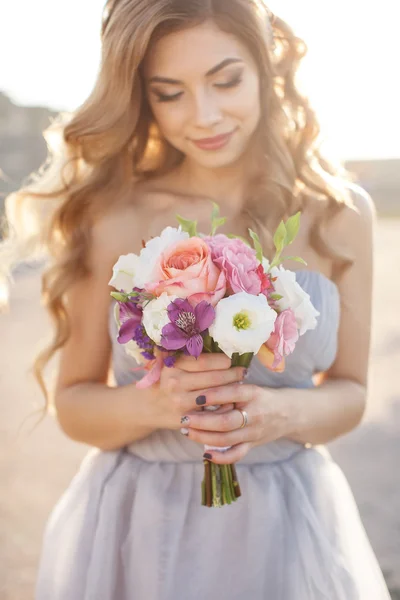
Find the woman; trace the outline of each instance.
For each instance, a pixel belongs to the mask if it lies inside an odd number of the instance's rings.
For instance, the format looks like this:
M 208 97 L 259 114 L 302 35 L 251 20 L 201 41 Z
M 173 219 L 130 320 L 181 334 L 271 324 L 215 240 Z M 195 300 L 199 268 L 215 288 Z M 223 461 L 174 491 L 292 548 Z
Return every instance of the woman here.
M 67 436 L 95 447 L 50 516 L 45 534 L 36 592 L 36 600 L 170 600 L 177 599 L 382 600 L 390 598 L 345 478 L 322 445 L 358 426 L 365 408 L 370 343 L 372 235 L 375 214 L 370 198 L 360 189 L 350 185 L 321 158 L 316 145 L 319 131 L 313 111 L 295 86 L 295 74 L 306 47 L 282 20 L 272 16 L 261 0 L 118 0 L 107 5 L 102 34 L 103 56 L 97 83 L 88 101 L 60 128 L 64 145 L 40 180 L 8 200 L 8 214 L 19 233 L 24 228 L 21 214 L 41 216 L 25 238 L 25 248 L 43 241 L 52 259 L 43 281 L 43 296 L 57 327 L 53 343 L 37 360 L 37 375 L 57 350 L 62 350 L 54 401 L 59 422 Z M 211 198 L 218 203 L 227 221 L 222 230 L 246 236 L 249 225 L 262 236 L 264 253 L 272 255 L 271 235 L 279 221 L 301 209 L 301 230 L 291 254 L 303 256 L 309 267 L 296 275 L 320 313 L 319 326 L 302 337 L 283 374 L 267 371 L 255 358 L 245 381 L 242 368 L 229 369 L 229 361 L 223 354 L 181 358 L 172 369 L 164 369 L 158 386 L 143 391 L 135 388 L 135 363 L 116 343 L 108 283 L 117 256 L 140 251 L 141 243 L 175 222 L 175 214 L 197 219 L 199 231 L 208 231 Z M 220 510 L 200 506 L 199 487 L 203 472 L 202 445 L 233 446 L 227 453 L 210 452 L 215 463 L 236 462 L 243 495 L 235 504 Z M 249 420 L 245 428 L 233 401 L 246 408 Z M 200 411 L 204 404 L 224 404 L 214 413 Z M 181 435 L 181 418 L 188 417 L 187 435 Z

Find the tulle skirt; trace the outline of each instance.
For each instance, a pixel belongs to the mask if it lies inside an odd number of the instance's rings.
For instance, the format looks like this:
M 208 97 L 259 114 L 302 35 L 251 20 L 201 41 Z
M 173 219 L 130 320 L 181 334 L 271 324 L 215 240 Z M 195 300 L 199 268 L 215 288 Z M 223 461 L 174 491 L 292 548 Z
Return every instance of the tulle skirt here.
M 148 461 L 126 449 L 110 452 L 91 450 L 84 460 L 79 471 L 50 515 L 45 531 L 35 599 L 43 600 L 391 600 L 386 585 L 362 525 L 354 499 L 343 473 L 324 447 L 305 448 L 301 446 L 294 452 L 272 457 L 268 462 L 238 463 L 237 468 L 243 496 L 234 504 L 220 508 L 207 508 L 200 505 L 200 485 L 203 475 L 203 461 Z

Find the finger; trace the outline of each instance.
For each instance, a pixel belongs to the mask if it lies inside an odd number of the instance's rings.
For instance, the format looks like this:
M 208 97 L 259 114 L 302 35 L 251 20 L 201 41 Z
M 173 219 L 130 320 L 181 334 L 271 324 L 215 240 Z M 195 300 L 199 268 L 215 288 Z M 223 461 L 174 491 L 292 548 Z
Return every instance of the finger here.
M 229 369 L 231 366 L 231 359 L 223 353 L 201 353 L 197 359 L 192 356 L 181 356 L 176 362 L 174 368 L 178 368 L 182 370 L 191 372 L 206 371 Z
M 225 432 L 218 432 L 202 430 L 196 430 L 188 427 L 187 437 L 193 441 L 203 445 L 219 447 L 224 448 L 222 447 L 232 446 L 241 443 L 252 441 L 256 436 L 256 432 L 250 427 L 246 427 L 241 429 L 237 429 L 233 431 Z
M 180 372 L 177 384 L 181 390 L 188 390 L 189 392 L 203 390 L 206 388 L 211 388 L 228 385 L 234 383 L 244 380 L 245 371 L 244 367 L 234 367 L 234 368 L 195 373 L 196 372 Z M 171 378 L 173 378 L 175 374 L 171 373 Z
M 213 388 L 206 389 L 201 392 L 194 392 L 189 394 L 188 401 L 189 407 L 191 402 L 193 407 L 198 406 L 210 406 L 231 403 L 243 403 L 245 404 L 255 399 L 258 392 L 258 387 L 252 384 L 235 383 L 230 385 L 221 386 Z
M 178 400 L 182 405 L 182 413 L 189 410 L 203 406 L 204 402 L 200 401 L 196 402 L 196 398 L 204 395 L 204 389 L 210 389 L 234 383 L 242 382 L 244 378 L 244 367 L 233 367 L 235 368 L 219 371 L 211 371 L 203 373 L 192 373 L 180 371 L 170 372 L 168 376 L 163 384 L 167 392 L 176 396 Z
M 209 460 L 216 464 L 232 464 L 238 462 L 244 458 L 252 448 L 252 444 L 248 442 L 243 442 L 245 443 L 240 443 L 234 446 L 229 450 L 223 452 L 217 451 L 207 450 L 206 454 L 208 459 Z M 208 458 L 209 455 L 212 458 Z
M 235 407 L 236 406 L 232 403 L 230 404 L 226 404 L 222 405 L 217 409 L 212 412 L 213 415 L 223 414 L 232 411 Z M 196 415 L 205 411 L 205 409 L 203 405 L 202 407 L 198 407 L 192 410 L 188 411 L 187 412 L 186 416 L 195 415 Z M 207 413 L 210 411 L 206 411 Z
M 243 416 L 239 410 L 222 411 L 220 408 L 216 411 L 211 413 L 208 411 L 201 412 L 195 411 L 191 414 L 185 415 L 182 419 L 182 425 L 186 428 L 209 431 L 224 432 L 234 431 L 242 426 L 243 422 Z M 248 416 L 249 423 L 251 423 L 251 418 Z M 222 405 L 222 407 L 229 406 L 227 405 Z

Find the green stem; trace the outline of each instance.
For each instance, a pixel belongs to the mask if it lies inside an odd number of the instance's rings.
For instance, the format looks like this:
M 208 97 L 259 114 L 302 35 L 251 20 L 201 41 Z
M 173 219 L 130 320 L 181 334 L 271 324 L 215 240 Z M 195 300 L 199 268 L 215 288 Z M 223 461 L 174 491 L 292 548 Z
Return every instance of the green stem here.
M 215 463 L 211 463 L 211 468 L 212 490 L 212 506 L 215 507 L 221 507 L 221 499 L 219 493 L 218 494 L 217 476 L 216 472 L 218 467 Z
M 226 495 L 227 503 L 230 504 L 233 502 L 233 497 L 231 493 L 231 487 L 229 481 L 229 475 L 227 465 L 222 465 L 221 468 L 223 480 L 224 490 Z

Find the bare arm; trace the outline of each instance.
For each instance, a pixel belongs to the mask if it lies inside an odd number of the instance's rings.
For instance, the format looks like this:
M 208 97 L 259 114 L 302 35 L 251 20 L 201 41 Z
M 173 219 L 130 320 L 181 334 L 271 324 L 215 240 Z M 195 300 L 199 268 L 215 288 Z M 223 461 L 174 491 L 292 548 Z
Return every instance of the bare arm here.
M 236 402 L 236 407 L 248 411 L 249 424 L 242 428 L 243 418 L 239 411 L 233 410 L 224 416 L 206 412 L 190 417 L 189 439 L 212 446 L 233 446 L 228 452 L 212 452 L 212 460 L 219 464 L 228 464 L 241 460 L 252 447 L 282 438 L 291 439 L 300 443 L 316 445 L 326 443 L 355 428 L 361 421 L 366 405 L 371 328 L 373 252 L 373 228 L 375 217 L 374 207 L 368 195 L 359 194 L 353 199 L 360 213 L 345 208 L 339 222 L 335 223 L 336 241 L 349 249 L 355 261 L 339 284 L 341 311 L 336 359 L 330 369 L 321 375 L 322 382 L 313 389 L 279 388 L 262 387 L 250 384 L 229 386 L 205 392 L 208 405 Z
M 136 389 L 134 384 L 120 387 L 110 387 L 100 382 L 82 382 L 65 388 L 58 394 L 56 403 L 58 420 L 63 431 L 72 439 L 105 450 L 115 450 L 135 441 L 146 437 L 156 429 L 150 415 L 149 391 Z
M 288 390 L 280 390 L 280 398 L 287 393 L 287 404 L 294 417 L 295 427 L 289 438 L 299 442 L 315 444 L 325 443 L 355 428 L 360 422 L 364 413 L 367 400 L 368 376 L 371 331 L 373 274 L 373 238 L 376 213 L 371 200 L 367 194 L 357 193 L 354 197 L 354 202 L 360 214 L 345 210 L 340 223 L 336 227 L 336 242 L 344 247 L 349 247 L 355 259 L 354 265 L 347 271 L 339 285 L 341 300 L 341 315 L 338 340 L 338 349 L 335 361 L 331 368 L 321 376 L 321 384 L 313 390 L 292 389 Z
M 105 450 L 120 448 L 130 442 L 147 436 L 155 429 L 149 417 L 149 391 L 137 389 L 134 384 L 115 388 L 108 385 L 108 379 L 111 356 L 111 342 L 108 331 L 108 322 L 110 306 L 110 292 L 112 288 L 107 285 L 112 273 L 112 267 L 120 254 L 141 250 L 133 245 L 141 238 L 135 234 L 130 223 L 129 235 L 125 235 L 117 215 L 106 219 L 93 229 L 89 263 L 91 270 L 90 276 L 76 283 L 68 293 L 67 302 L 67 310 L 70 321 L 71 335 L 61 352 L 59 371 L 55 394 L 55 404 L 58 421 L 64 432 L 74 440 L 93 445 Z

